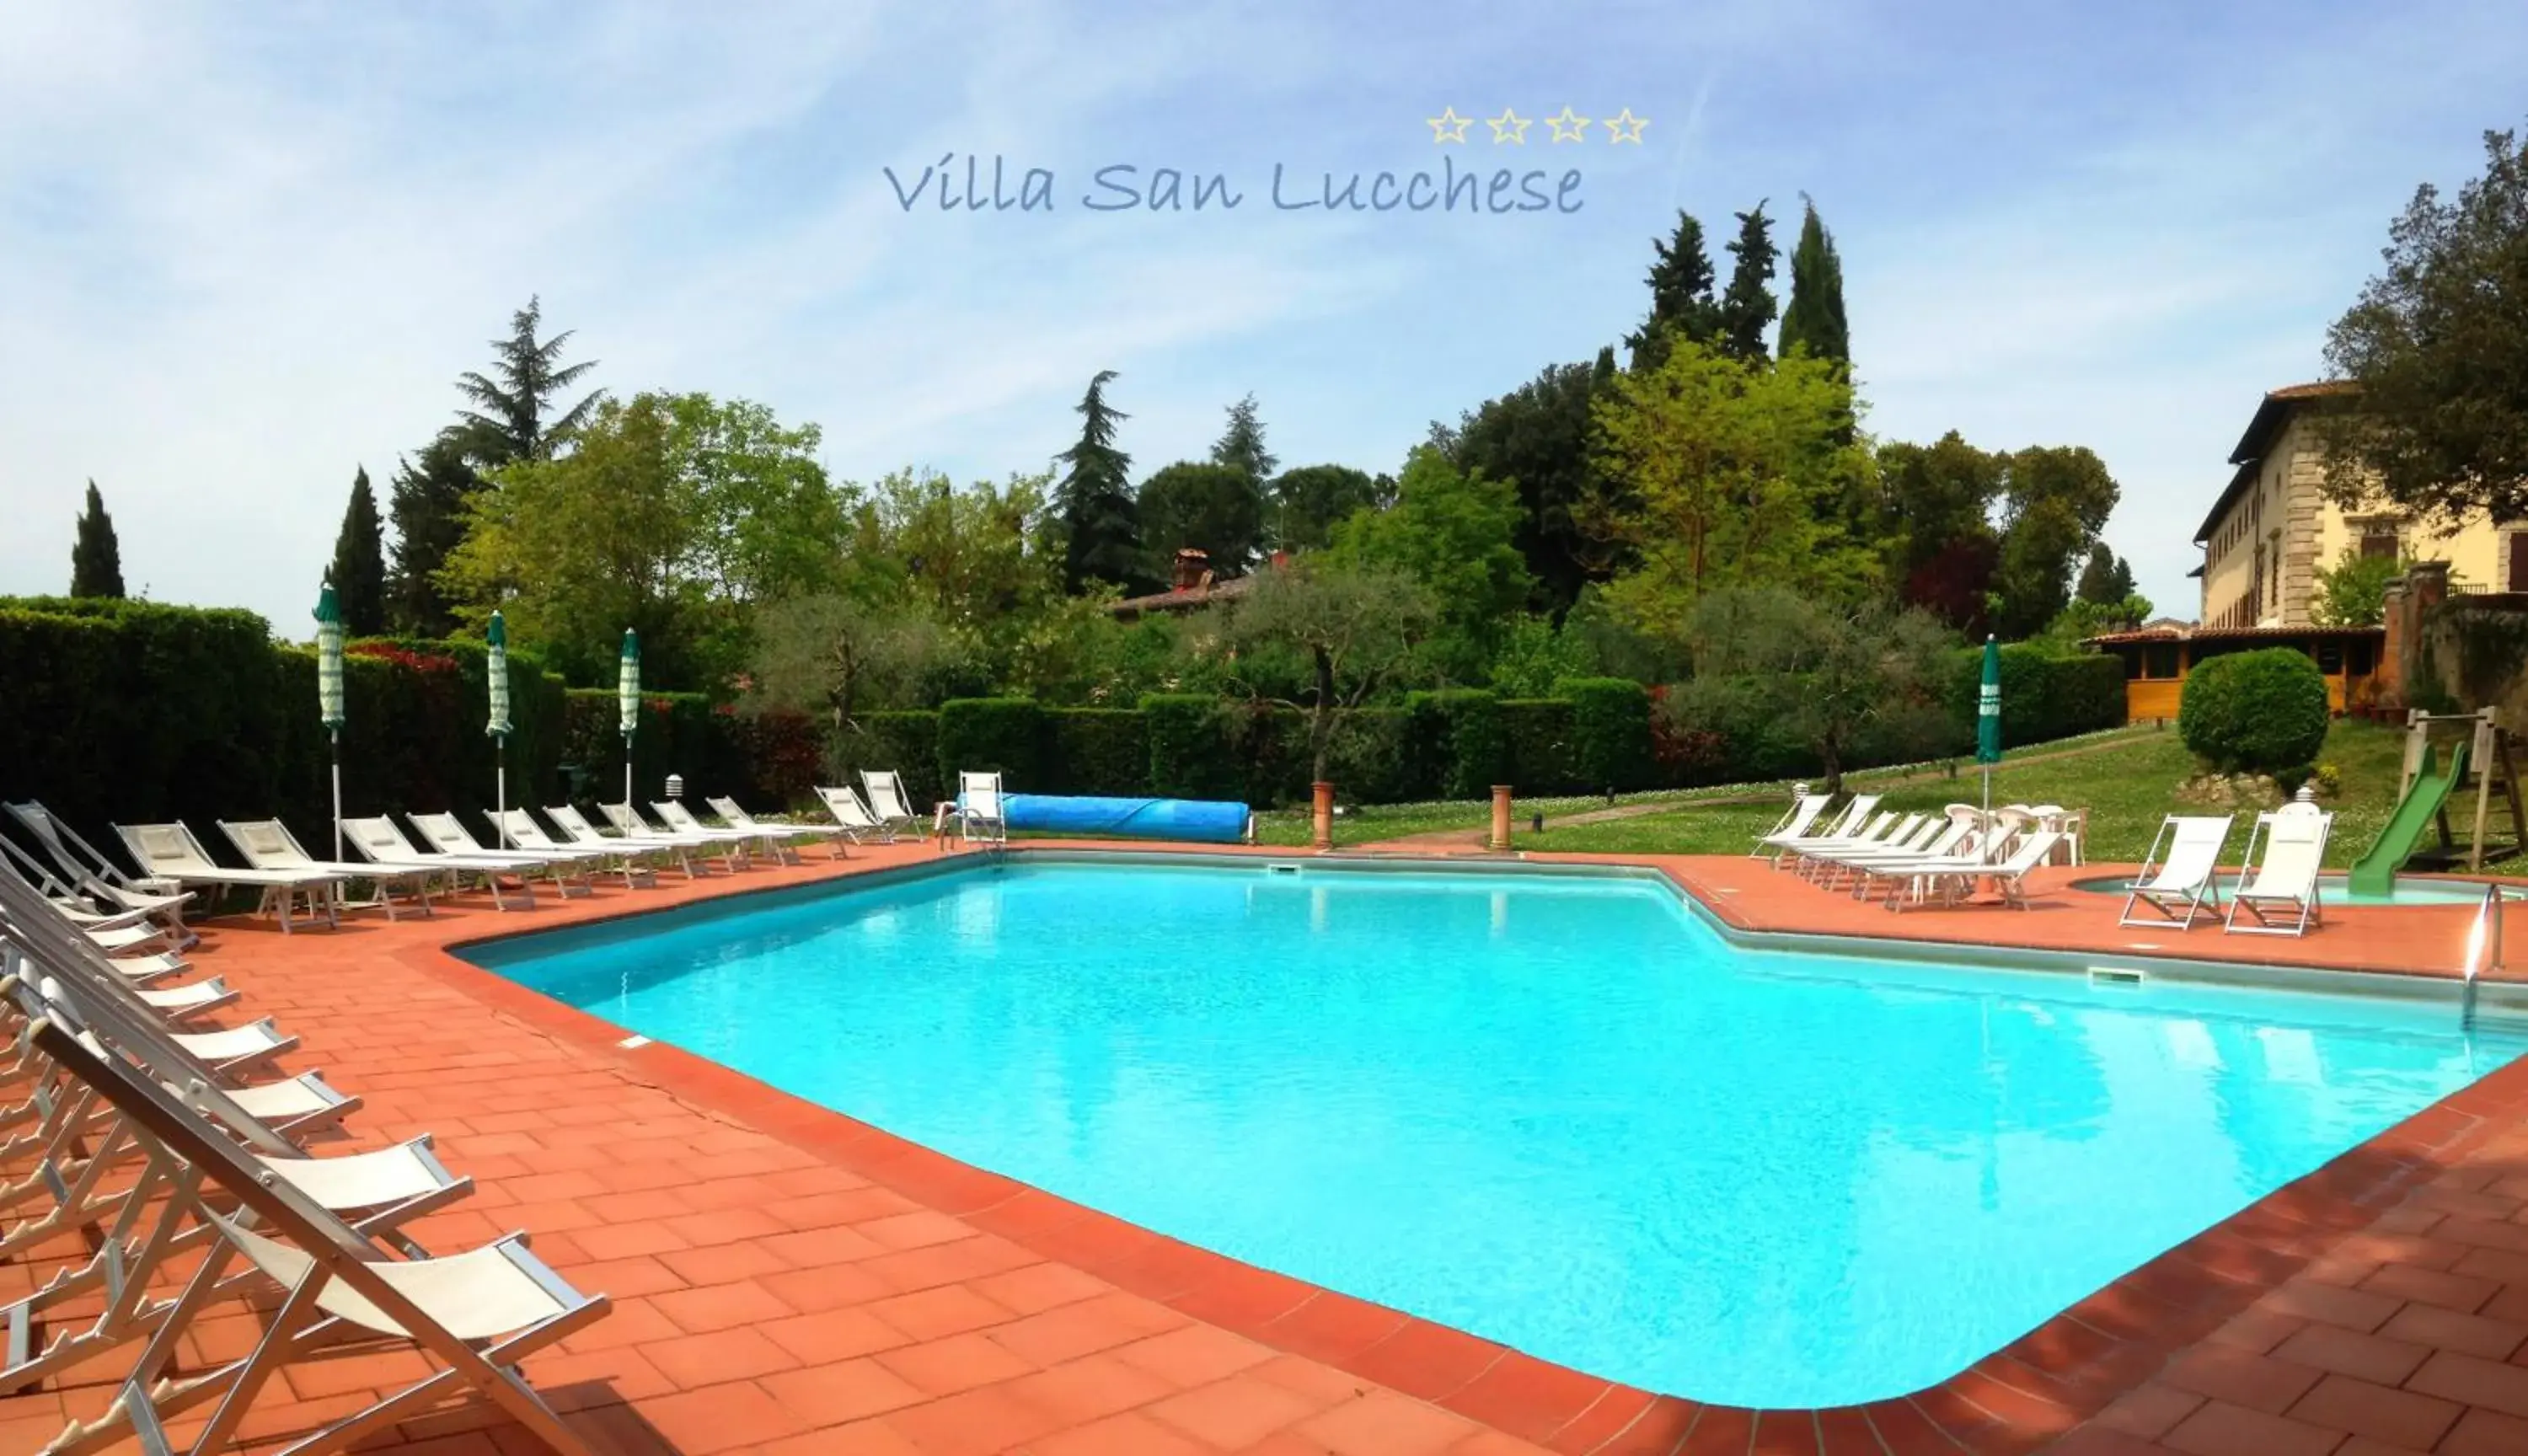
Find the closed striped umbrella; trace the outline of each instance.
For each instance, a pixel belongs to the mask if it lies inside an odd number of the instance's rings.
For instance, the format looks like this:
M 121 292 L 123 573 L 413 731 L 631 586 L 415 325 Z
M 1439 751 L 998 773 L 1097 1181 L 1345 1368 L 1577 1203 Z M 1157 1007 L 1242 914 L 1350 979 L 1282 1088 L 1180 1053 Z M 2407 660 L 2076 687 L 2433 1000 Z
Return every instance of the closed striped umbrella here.
M 342 852 L 341 823 L 342 812 L 340 761 L 340 730 L 346 720 L 343 660 L 344 627 L 334 585 L 329 577 L 323 584 L 314 613 L 317 624 L 318 683 L 321 720 L 329 733 L 334 829 L 334 860 L 341 861 Z
M 627 628 L 623 634 L 618 672 L 619 726 L 625 745 L 625 804 L 632 803 L 632 740 L 637 728 L 640 703 L 641 682 L 640 649 L 635 631 Z
M 496 827 L 499 845 L 507 849 L 508 829 L 505 818 L 505 739 L 512 730 L 504 623 L 500 612 L 495 609 L 488 624 L 486 671 L 489 705 L 487 734 L 496 740 Z

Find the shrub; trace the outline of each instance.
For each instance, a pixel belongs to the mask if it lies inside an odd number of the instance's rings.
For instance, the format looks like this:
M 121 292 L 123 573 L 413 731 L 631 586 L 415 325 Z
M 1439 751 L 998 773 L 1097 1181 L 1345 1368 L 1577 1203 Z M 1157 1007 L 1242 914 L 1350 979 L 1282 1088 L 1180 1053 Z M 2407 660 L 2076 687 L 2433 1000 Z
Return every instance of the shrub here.
M 1405 791 L 1409 798 L 1474 799 L 1488 796 L 1492 785 L 1505 781 L 1507 754 L 1498 696 L 1484 689 L 1409 693 L 1404 705 L 1409 718 L 1404 750 L 1412 772 Z
M 1006 789 L 1011 793 L 1043 792 L 1042 753 L 1043 724 L 1041 710 L 1030 698 L 970 698 L 949 700 L 937 709 L 936 757 L 942 785 L 954 785 L 963 771 L 1002 773 Z
M 1149 757 L 1146 783 L 1152 796 L 1205 801 L 1252 796 L 1239 783 L 1237 768 L 1241 760 L 1233 757 L 1224 702 L 1208 695 L 1153 695 L 1139 700 Z
M 2185 682 L 2178 726 L 2188 749 L 2220 772 L 2273 772 L 2288 769 L 2304 769 L 2315 760 L 2327 733 L 2331 709 L 2326 683 L 2315 663 L 2305 653 L 2286 648 L 2224 654 L 2193 668 Z
M 1594 792 L 1616 793 L 1648 786 L 1652 776 L 1650 699 L 1642 684 L 1625 678 L 1571 679 L 1559 685 L 1556 694 L 1572 702 L 1572 748 L 1575 775 Z
M 1135 797 L 1146 793 L 1150 775 L 1150 751 L 1143 713 L 1130 709 L 1061 708 L 1046 711 L 1045 793 Z
M 1574 771 L 1571 754 L 1572 704 L 1563 699 L 1513 699 L 1497 702 L 1497 713 L 1503 736 L 1504 781 L 1514 785 L 1518 793 L 1528 796 L 1553 796 L 1587 792 Z

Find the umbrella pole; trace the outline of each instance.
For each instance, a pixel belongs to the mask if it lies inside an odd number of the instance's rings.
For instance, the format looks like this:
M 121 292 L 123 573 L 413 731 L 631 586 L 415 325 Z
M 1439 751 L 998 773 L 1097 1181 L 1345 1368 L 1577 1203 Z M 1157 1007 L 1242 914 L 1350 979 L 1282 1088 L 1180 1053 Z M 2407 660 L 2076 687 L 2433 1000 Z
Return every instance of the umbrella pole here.
M 625 756 L 624 779 L 624 802 L 627 806 L 633 802 L 633 789 L 632 735 L 628 733 L 624 735 Z
M 333 859 L 339 864 L 342 859 L 342 808 L 339 728 L 331 728 L 329 732 L 331 758 L 331 781 L 333 805 Z
M 505 820 L 505 737 L 496 735 L 496 824 L 499 846 L 504 851 L 508 849 L 508 832 Z

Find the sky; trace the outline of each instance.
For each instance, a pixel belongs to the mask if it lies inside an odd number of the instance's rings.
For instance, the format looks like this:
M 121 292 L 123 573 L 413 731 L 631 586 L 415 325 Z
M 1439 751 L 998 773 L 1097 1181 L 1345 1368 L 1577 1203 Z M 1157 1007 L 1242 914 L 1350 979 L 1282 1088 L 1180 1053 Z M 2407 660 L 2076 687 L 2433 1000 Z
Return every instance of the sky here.
M 103 491 L 134 595 L 253 609 L 301 638 L 358 467 L 385 483 L 461 405 L 453 387 L 532 294 L 606 390 L 709 390 L 822 426 L 828 469 L 860 482 L 911 465 L 973 480 L 1049 469 L 1090 376 L 1108 368 L 1136 473 L 1207 451 L 1230 403 L 1252 391 L 1280 460 L 1394 471 L 1430 426 L 1621 338 L 1645 313 L 1651 246 L 1688 209 L 1719 245 L 1762 199 L 1787 254 L 1805 193 L 1839 247 L 1867 429 L 1880 439 L 2091 446 L 2124 489 L 2106 537 L 2162 610 L 2196 615 L 2193 535 L 2262 390 L 2322 376 L 2324 335 L 2377 266 L 2389 223 L 2425 181 L 2451 190 L 2481 170 L 2482 132 L 2528 122 L 2528 9 L 2511 0 L 2238 4 L 1700 3 L 902 3 L 275 5 L 17 0 L 0 12 L 0 595 L 62 592 L 85 483 Z M 1538 175 L 1539 211 L 1290 207 L 1350 178 L 1443 170 Z M 1028 168 L 1049 172 L 1045 208 L 939 206 L 941 159 L 962 204 L 969 157 L 1014 200 Z M 1180 210 L 1146 205 L 1159 168 L 1186 174 Z M 1218 175 L 1241 201 L 1194 209 L 1192 177 Z M 1589 118 L 1586 140 L 1553 141 L 1546 117 Z M 1464 142 L 1436 141 L 1431 117 L 1469 117 Z M 1504 114 L 1530 122 L 1523 142 L 1492 139 Z

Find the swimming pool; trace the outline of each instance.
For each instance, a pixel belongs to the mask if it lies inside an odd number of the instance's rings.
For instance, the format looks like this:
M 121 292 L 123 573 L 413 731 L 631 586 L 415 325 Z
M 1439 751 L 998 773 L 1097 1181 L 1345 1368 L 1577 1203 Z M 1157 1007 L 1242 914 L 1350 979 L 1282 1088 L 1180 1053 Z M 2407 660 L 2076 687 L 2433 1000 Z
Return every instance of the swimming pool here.
M 2122 1274 L 2519 1054 L 2520 1041 L 2459 1033 L 2450 1010 L 2222 987 L 2092 988 L 2084 978 L 1750 951 L 1731 946 L 1658 881 L 1572 875 L 1035 861 L 1028 856 L 864 888 L 826 886 L 477 946 L 467 957 L 532 988 L 935 1149 L 1192 1243 L 1651 1390 L 1747 1406 L 1817 1406 L 1890 1397 L 1943 1379 Z

